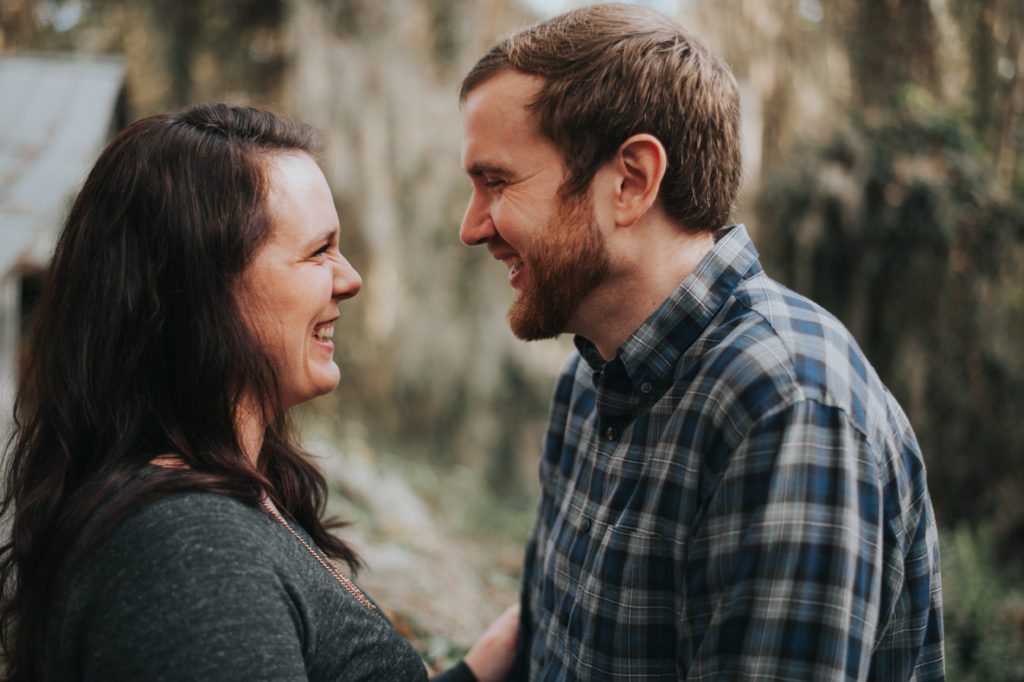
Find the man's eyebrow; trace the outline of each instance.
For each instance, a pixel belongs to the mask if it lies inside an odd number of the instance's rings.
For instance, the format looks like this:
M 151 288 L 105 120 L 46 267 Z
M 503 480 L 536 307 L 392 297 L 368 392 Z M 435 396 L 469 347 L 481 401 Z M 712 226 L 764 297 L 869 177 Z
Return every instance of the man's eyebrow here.
M 471 164 L 465 172 L 472 177 L 479 177 L 485 175 L 492 175 L 506 178 L 512 175 L 511 171 L 503 167 L 485 163 L 478 163 Z

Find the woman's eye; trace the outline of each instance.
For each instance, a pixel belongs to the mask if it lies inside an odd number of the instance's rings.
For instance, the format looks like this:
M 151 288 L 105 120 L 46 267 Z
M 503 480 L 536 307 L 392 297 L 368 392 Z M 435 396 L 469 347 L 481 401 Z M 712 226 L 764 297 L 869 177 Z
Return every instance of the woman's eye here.
M 316 250 L 312 255 L 314 257 L 322 255 L 326 253 L 330 249 L 330 245 L 325 243 L 325 244 Z

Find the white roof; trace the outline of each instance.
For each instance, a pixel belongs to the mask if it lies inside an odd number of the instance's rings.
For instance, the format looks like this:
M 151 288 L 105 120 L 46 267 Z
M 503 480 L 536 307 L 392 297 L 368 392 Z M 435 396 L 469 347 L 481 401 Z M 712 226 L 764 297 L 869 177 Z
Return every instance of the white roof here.
M 0 54 L 0 280 L 19 267 L 43 267 L 48 262 L 56 236 L 72 199 L 110 134 L 115 107 L 124 77 L 124 62 L 120 57 L 29 54 Z

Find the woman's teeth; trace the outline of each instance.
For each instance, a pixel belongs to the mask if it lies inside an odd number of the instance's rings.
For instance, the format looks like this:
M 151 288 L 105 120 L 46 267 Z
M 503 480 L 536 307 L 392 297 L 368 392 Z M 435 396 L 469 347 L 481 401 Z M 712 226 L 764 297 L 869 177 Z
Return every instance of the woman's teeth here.
M 315 338 L 321 340 L 325 340 L 333 338 L 334 332 L 334 325 L 333 324 L 321 327 L 316 329 L 314 334 Z

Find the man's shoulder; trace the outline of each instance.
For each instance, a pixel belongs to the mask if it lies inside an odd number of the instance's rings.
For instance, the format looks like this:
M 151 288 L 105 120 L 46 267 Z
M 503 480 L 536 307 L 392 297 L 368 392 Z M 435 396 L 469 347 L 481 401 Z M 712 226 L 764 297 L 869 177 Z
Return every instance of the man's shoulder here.
M 845 411 L 860 418 L 870 402 L 885 403 L 887 392 L 851 333 L 843 323 L 817 303 L 791 290 L 761 273 L 742 282 L 705 332 L 688 352 L 679 376 L 694 375 L 706 384 L 715 385 L 756 414 L 804 400 L 810 400 Z

